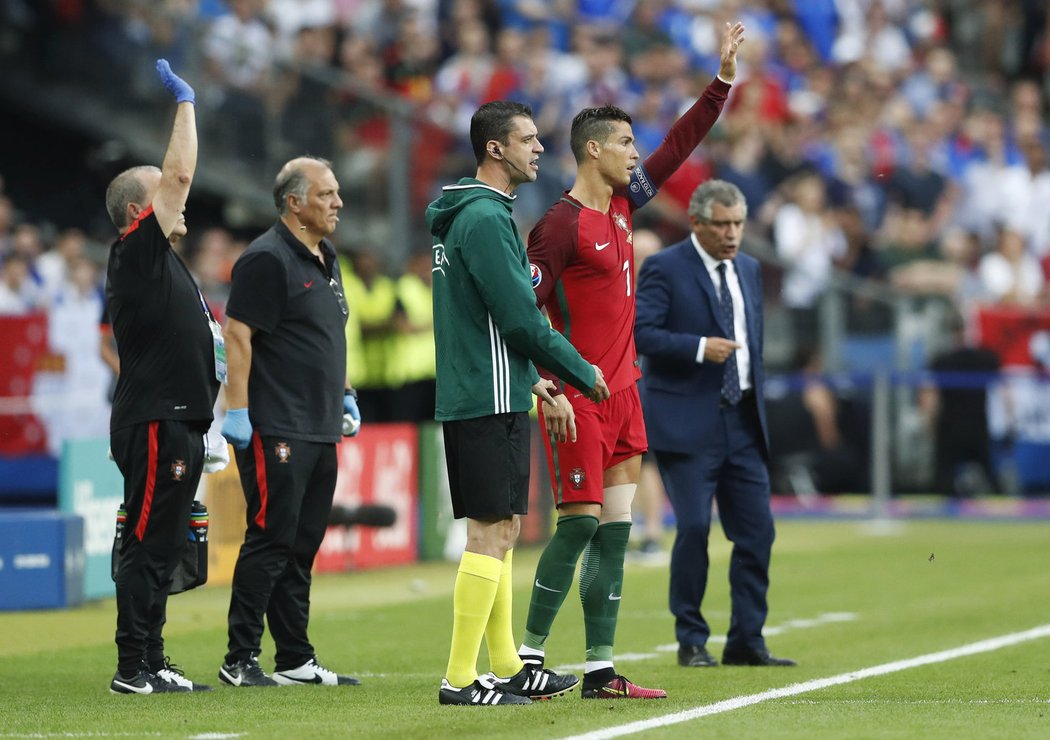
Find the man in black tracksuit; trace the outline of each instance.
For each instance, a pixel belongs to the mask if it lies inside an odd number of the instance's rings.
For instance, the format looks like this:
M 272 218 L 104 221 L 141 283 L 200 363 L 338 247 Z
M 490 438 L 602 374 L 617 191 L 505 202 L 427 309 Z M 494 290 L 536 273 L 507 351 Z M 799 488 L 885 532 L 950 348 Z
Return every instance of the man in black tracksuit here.
M 247 505 L 247 531 L 234 572 L 228 622 L 228 651 L 218 677 L 236 687 L 303 684 L 348 685 L 359 683 L 352 677 L 339 675 L 319 664 L 307 634 L 312 564 L 325 533 L 337 477 L 337 444 L 342 434 L 355 435 L 360 423 L 355 394 L 346 378 L 345 326 L 348 312 L 335 251 L 325 237 L 334 232 L 342 203 L 329 162 L 307 156 L 288 161 L 276 178 L 274 196 L 280 217 L 274 226 L 251 244 L 234 266 L 224 334 L 229 352 L 228 413 L 221 432 L 233 444 Z M 267 675 L 257 663 L 265 617 L 276 646 L 274 676 Z
M 225 369 L 220 330 L 184 263 L 170 246 L 187 233 L 183 213 L 196 165 L 197 151 L 193 90 L 161 59 L 156 65 L 165 86 L 178 100 L 173 128 L 161 169 L 145 166 L 126 170 L 111 181 L 106 194 L 107 211 L 121 235 L 111 249 L 107 271 L 106 300 L 121 366 L 114 397 L 110 424 L 112 455 L 124 479 L 124 505 L 127 513 L 116 575 L 118 669 L 109 686 L 113 693 L 137 694 L 208 689 L 185 678 L 166 659 L 161 635 L 171 579 L 185 546 L 191 507 L 205 462 L 204 435 L 212 419 L 212 410 Z

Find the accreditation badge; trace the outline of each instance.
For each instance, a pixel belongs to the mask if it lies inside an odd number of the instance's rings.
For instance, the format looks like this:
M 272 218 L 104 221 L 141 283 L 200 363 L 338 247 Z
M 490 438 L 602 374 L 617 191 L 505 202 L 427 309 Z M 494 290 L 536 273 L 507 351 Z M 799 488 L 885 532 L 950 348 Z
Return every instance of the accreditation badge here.
M 213 348 L 215 371 L 215 376 L 220 383 L 226 384 L 228 375 L 227 368 L 227 359 L 224 339 L 221 327 L 215 320 L 209 320 L 209 324 L 213 340 Z

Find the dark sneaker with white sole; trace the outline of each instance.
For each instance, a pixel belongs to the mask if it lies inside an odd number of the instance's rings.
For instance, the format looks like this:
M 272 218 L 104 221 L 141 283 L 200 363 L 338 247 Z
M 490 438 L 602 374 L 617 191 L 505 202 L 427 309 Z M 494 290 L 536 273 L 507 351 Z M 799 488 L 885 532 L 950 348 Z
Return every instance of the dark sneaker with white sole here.
M 516 695 L 505 691 L 494 683 L 490 676 L 479 676 L 473 683 L 463 688 L 455 688 L 443 677 L 439 694 L 439 704 L 446 705 L 484 706 L 507 705 L 521 705 L 533 703 L 528 697 Z
M 158 693 L 180 693 L 189 692 L 190 689 L 171 683 L 155 674 L 145 670 L 141 670 L 131 678 L 124 678 L 119 671 L 114 676 L 109 687 L 111 693 L 120 694 L 137 694 L 142 695 Z
M 245 660 L 239 661 L 232 664 L 223 664 L 218 674 L 220 680 L 231 686 L 238 687 L 269 687 L 280 685 L 262 670 L 256 657 Z
M 353 677 L 339 674 L 317 663 L 316 659 L 312 658 L 302 665 L 294 669 L 275 671 L 272 677 L 278 684 L 284 686 L 317 684 L 329 686 L 342 685 L 359 685 L 360 681 Z
M 526 663 L 518 673 L 509 678 L 502 678 L 489 674 L 494 684 L 506 692 L 536 700 L 548 699 L 562 695 L 573 690 L 579 682 L 579 678 L 573 674 L 560 675 L 549 669 L 545 669 L 533 663 Z

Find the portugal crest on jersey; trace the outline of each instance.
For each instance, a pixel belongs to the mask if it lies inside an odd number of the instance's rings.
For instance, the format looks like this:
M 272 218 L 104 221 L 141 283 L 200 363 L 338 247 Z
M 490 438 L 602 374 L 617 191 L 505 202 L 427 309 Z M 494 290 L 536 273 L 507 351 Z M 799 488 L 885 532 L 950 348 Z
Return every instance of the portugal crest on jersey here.
M 285 442 L 279 442 L 275 448 L 275 455 L 277 458 L 279 463 L 285 464 L 289 461 L 291 454 L 291 447 Z
M 530 266 L 531 284 L 534 289 L 539 286 L 542 280 L 542 274 L 538 266 L 530 262 L 529 268 Z
M 576 467 L 571 470 L 569 476 L 570 482 L 574 489 L 580 489 L 586 480 L 585 472 L 582 468 Z
M 176 459 L 171 465 L 172 480 L 181 481 L 186 471 L 186 465 L 184 461 L 180 459 Z
M 617 226 L 623 231 L 628 232 L 628 224 L 627 219 L 625 215 L 621 213 L 616 213 L 614 217 L 614 221 Z

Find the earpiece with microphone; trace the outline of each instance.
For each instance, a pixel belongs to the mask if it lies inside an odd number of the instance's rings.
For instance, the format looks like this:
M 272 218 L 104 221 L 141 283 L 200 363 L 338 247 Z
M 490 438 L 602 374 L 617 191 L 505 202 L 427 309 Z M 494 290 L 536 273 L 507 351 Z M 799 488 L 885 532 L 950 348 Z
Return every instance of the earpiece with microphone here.
M 516 166 L 516 165 L 504 156 L 499 147 L 494 146 L 491 151 L 493 155 L 527 178 L 530 178 L 529 173 Z

